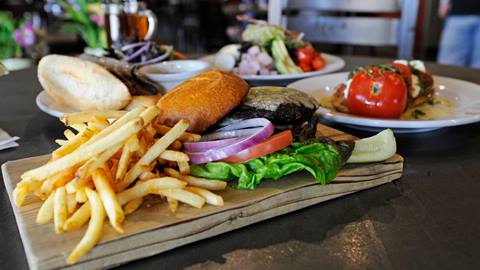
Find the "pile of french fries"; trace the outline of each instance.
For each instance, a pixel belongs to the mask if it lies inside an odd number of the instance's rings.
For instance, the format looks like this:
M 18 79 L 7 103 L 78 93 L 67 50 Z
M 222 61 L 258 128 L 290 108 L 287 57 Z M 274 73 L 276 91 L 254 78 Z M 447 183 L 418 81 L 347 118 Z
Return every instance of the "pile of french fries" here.
M 79 228 L 88 222 L 88 227 L 84 235 L 67 259 L 67 263 L 72 264 L 94 247 L 99 240 L 105 219 L 108 218 L 110 224 L 119 234 L 124 232 L 122 225 L 126 215 L 130 214 L 141 206 L 146 196 L 156 196 L 166 201 L 171 212 L 175 213 L 180 202 L 200 209 L 205 203 L 217 206 L 223 206 L 223 198 L 212 192 L 225 189 L 227 182 L 197 178 L 189 175 L 189 157 L 181 151 L 183 142 L 194 142 L 200 140 L 200 135 L 186 132 L 189 123 L 181 119 L 173 128 L 154 123 L 159 111 L 155 105 L 147 108 L 138 108 L 128 111 L 83 112 L 62 116 L 61 121 L 71 128 L 64 132 L 66 139 L 55 140 L 61 146 L 53 152 L 47 164 L 25 172 L 13 192 L 15 204 L 20 207 L 28 194 L 32 193 L 44 201 L 38 212 L 36 221 L 39 225 L 53 222 L 55 232 L 59 234 Z

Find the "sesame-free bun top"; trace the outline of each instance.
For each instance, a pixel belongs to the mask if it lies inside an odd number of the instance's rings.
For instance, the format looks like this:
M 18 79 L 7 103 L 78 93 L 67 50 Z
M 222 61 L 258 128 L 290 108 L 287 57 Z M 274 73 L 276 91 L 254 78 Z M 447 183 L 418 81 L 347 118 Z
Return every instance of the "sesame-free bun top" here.
M 239 105 L 248 92 L 249 87 L 247 83 L 236 75 L 215 70 L 211 70 L 200 74 L 182 83 L 165 95 L 161 97 L 157 104 L 161 111 L 158 117 L 158 123 L 170 126 L 175 125 L 179 120 L 184 119 L 188 120 L 190 124 L 188 130 L 190 132 L 201 133 L 214 124 L 222 118 L 235 107 Z
M 81 111 L 92 110 L 112 110 L 124 108 L 131 101 L 131 96 L 127 87 L 116 77 L 104 68 L 97 64 L 74 57 L 58 55 L 53 55 L 44 56 L 39 63 L 38 68 L 38 78 L 44 90 L 56 100 L 77 109 Z

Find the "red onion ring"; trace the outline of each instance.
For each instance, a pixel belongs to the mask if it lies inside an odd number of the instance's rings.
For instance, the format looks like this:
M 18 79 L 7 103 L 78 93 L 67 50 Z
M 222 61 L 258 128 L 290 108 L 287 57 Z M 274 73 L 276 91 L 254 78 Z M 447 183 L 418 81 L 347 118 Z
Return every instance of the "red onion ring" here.
M 231 131 L 232 128 L 240 127 L 245 128 L 263 126 L 245 138 L 237 138 L 236 141 L 225 143 L 220 141 L 216 147 L 197 152 L 187 151 L 187 155 L 188 155 L 192 164 L 200 164 L 223 159 L 242 151 L 263 141 L 272 135 L 274 131 L 274 126 L 270 121 L 264 118 L 254 118 L 219 129 L 223 131 Z M 190 147 L 197 143 L 190 143 Z M 206 149 L 201 147 L 203 145 L 199 145 L 201 149 Z M 198 142 L 202 144 L 206 142 Z
M 202 141 L 209 141 L 222 139 L 235 138 L 247 136 L 259 131 L 262 127 L 257 127 L 253 128 L 243 129 L 234 130 L 230 130 L 220 131 L 206 135 L 202 136 Z
M 137 57 L 141 55 L 141 53 L 147 50 L 149 46 L 149 44 L 147 43 L 139 49 L 133 53 L 123 58 L 123 60 L 128 62 Z
M 146 42 L 139 42 L 135 43 L 129 44 L 122 46 L 120 50 L 123 51 L 127 51 L 131 49 L 145 45 Z
M 186 142 L 184 144 L 184 148 L 185 148 L 187 152 L 200 152 L 205 151 L 209 149 L 223 147 L 230 144 L 238 141 L 239 140 L 244 139 L 242 138 L 227 138 L 229 139 L 218 140 L 206 141 L 194 143 L 190 143 Z
M 216 130 L 214 133 L 218 132 L 242 129 L 254 127 L 264 126 L 267 123 L 263 120 L 269 121 L 268 119 L 264 118 L 253 118 L 249 119 L 240 121 L 237 121 L 229 125 L 228 125 Z

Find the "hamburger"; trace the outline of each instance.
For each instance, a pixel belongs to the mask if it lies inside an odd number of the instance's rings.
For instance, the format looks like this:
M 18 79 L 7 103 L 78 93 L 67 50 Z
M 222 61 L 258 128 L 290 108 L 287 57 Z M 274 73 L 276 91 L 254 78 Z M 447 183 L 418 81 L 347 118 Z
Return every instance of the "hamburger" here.
M 327 138 L 315 138 L 315 132 L 308 138 L 294 138 L 292 131 L 297 127 L 308 127 L 312 130 L 316 131 L 316 124 L 310 124 L 318 105 L 317 100 L 298 90 L 282 87 L 249 87 L 247 83 L 235 75 L 214 70 L 201 74 L 181 84 L 160 99 L 156 105 L 161 109 L 157 119 L 157 124 L 172 126 L 181 119 L 187 120 L 190 124 L 188 131 L 202 134 L 202 141 L 196 142 L 184 143 L 184 150 L 190 158 L 192 175 L 202 177 L 228 181 L 238 178 L 237 187 L 243 189 L 253 189 L 264 179 L 278 179 L 295 171 L 304 170 L 310 172 L 319 183 L 325 184 L 332 180 L 349 157 L 353 149 L 353 142 L 335 142 Z
M 266 118 L 279 130 L 296 127 L 312 120 L 313 116 L 319 105 L 314 98 L 303 92 L 291 88 L 271 86 L 255 87 L 250 88 L 246 82 L 232 74 L 214 70 L 203 73 L 183 83 L 161 98 L 157 104 L 161 111 L 157 121 L 161 124 L 172 125 L 181 119 L 190 120 L 189 132 L 202 133 L 211 127 L 225 126 L 234 122 L 254 118 Z

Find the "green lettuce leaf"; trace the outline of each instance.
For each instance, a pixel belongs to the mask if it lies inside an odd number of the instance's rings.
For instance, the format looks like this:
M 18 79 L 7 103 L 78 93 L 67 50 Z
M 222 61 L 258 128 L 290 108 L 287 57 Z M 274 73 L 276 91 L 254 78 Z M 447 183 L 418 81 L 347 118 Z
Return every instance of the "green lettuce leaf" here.
M 273 25 L 253 24 L 249 24 L 243 32 L 242 37 L 243 41 L 252 43 L 261 47 L 266 47 L 270 46 L 270 43 L 275 39 L 285 40 L 286 36 L 285 30 L 278 26 Z
M 228 181 L 238 179 L 237 188 L 242 189 L 253 189 L 260 184 L 263 179 L 270 179 L 277 180 L 282 177 L 297 171 L 304 170 L 308 171 L 316 180 L 320 184 L 324 185 L 334 179 L 338 171 L 343 165 L 344 161 L 335 147 L 331 144 L 318 142 L 312 143 L 294 143 L 282 150 L 241 164 L 231 164 L 223 162 L 212 162 L 201 165 L 191 165 L 191 174 L 198 177 Z

